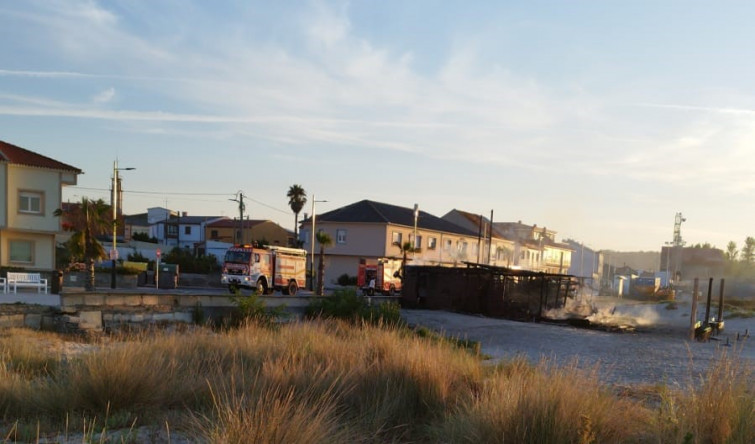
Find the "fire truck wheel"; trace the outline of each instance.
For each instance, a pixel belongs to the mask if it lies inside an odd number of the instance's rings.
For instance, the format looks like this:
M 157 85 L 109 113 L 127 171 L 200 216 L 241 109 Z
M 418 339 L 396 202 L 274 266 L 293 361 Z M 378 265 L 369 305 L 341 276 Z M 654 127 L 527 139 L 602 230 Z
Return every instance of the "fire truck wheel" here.
M 267 294 L 267 286 L 264 280 L 263 279 L 259 279 L 256 284 L 255 290 L 257 295 L 262 295 Z
M 286 294 L 293 296 L 295 296 L 298 290 L 298 287 L 296 282 L 295 281 L 291 281 L 288 285 L 285 290 Z

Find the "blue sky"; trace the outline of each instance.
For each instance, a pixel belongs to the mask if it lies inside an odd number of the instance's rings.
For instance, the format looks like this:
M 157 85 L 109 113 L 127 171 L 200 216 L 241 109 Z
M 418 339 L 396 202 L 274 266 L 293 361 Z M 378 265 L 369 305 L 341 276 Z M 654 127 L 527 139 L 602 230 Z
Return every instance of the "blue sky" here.
M 75 165 L 85 172 L 63 198 L 107 197 L 114 160 L 137 170 L 122 172 L 126 213 L 142 212 L 153 206 L 165 206 L 194 215 L 238 215 L 232 195 L 241 189 L 248 198 L 247 212 L 253 219 L 271 219 L 292 230 L 294 221 L 284 193 L 294 182 L 327 202 L 316 205 L 318 214 L 365 198 L 420 209 L 441 216 L 453 208 L 493 216 L 496 221 L 520 221 L 557 230 L 559 238 L 573 238 L 595 249 L 656 250 L 672 238 L 675 212 L 685 214 L 682 235 L 688 243 L 709 242 L 721 248 L 755 234 L 755 63 L 754 3 L 737 1 L 353 1 L 158 1 L 31 0 L 0 3 L 0 139 Z

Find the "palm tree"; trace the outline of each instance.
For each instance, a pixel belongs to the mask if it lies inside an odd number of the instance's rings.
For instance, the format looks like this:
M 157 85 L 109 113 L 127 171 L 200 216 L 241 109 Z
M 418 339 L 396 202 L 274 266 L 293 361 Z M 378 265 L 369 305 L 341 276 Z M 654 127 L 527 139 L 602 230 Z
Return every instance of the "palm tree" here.
M 326 247 L 332 245 L 333 241 L 329 234 L 325 232 L 321 231 L 316 234 L 316 239 L 320 246 L 319 258 L 318 271 L 318 286 L 317 295 L 321 296 L 324 295 L 324 273 L 325 269 L 324 260 L 324 251 Z
M 393 245 L 399 248 L 402 255 L 402 260 L 400 274 L 399 278 L 403 281 L 405 274 L 405 268 L 407 261 L 407 254 L 414 252 L 419 252 L 421 248 L 414 248 L 411 241 L 407 241 L 402 244 L 396 241 Z
M 101 199 L 93 201 L 84 197 L 80 204 L 73 205 L 64 210 L 60 209 L 55 210 L 54 215 L 63 218 L 62 226 L 65 231 L 69 231 L 74 233 L 66 244 L 72 256 L 83 260 L 87 263 L 88 277 L 84 287 L 88 291 L 95 291 L 95 280 L 94 263 L 95 259 L 106 258 L 107 253 L 95 237 L 107 233 L 112 228 L 111 207 Z
M 302 186 L 295 184 L 289 187 L 287 194 L 288 199 L 289 197 L 289 205 L 294 213 L 295 215 L 295 235 L 294 239 L 299 247 L 298 228 L 298 216 L 307 201 L 306 193 Z

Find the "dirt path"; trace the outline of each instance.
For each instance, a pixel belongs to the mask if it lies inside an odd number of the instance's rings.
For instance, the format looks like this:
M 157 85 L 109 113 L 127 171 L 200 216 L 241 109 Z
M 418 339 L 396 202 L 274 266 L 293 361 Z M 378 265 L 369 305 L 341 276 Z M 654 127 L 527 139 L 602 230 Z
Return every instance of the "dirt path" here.
M 546 356 L 563 365 L 577 359 L 580 366 L 600 365 L 604 379 L 608 382 L 620 384 L 663 383 L 684 385 L 703 372 L 722 353 L 735 354 L 748 366 L 755 365 L 755 345 L 753 338 L 743 338 L 745 330 L 755 335 L 755 318 L 726 320 L 725 329 L 716 340 L 701 342 L 687 340 L 690 318 L 689 304 L 680 301 L 675 309 L 667 309 L 665 304 L 640 304 L 630 301 L 608 299 L 594 302 L 600 316 L 636 320 L 637 331 L 630 333 L 616 333 L 543 323 L 526 323 L 439 311 L 421 310 L 402 310 L 403 317 L 411 324 L 423 325 L 450 335 L 480 341 L 482 346 L 482 352 L 499 359 L 523 355 L 535 362 Z

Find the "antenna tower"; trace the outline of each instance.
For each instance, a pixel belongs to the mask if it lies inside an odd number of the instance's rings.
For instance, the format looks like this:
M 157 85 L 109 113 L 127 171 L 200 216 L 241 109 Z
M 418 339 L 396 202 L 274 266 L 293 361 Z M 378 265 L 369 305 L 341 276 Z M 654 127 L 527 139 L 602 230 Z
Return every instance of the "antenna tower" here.
M 681 212 L 677 212 L 675 218 L 674 230 L 672 246 L 677 247 L 682 247 L 687 243 L 682 239 L 681 232 L 681 224 L 687 220 L 683 217 Z

